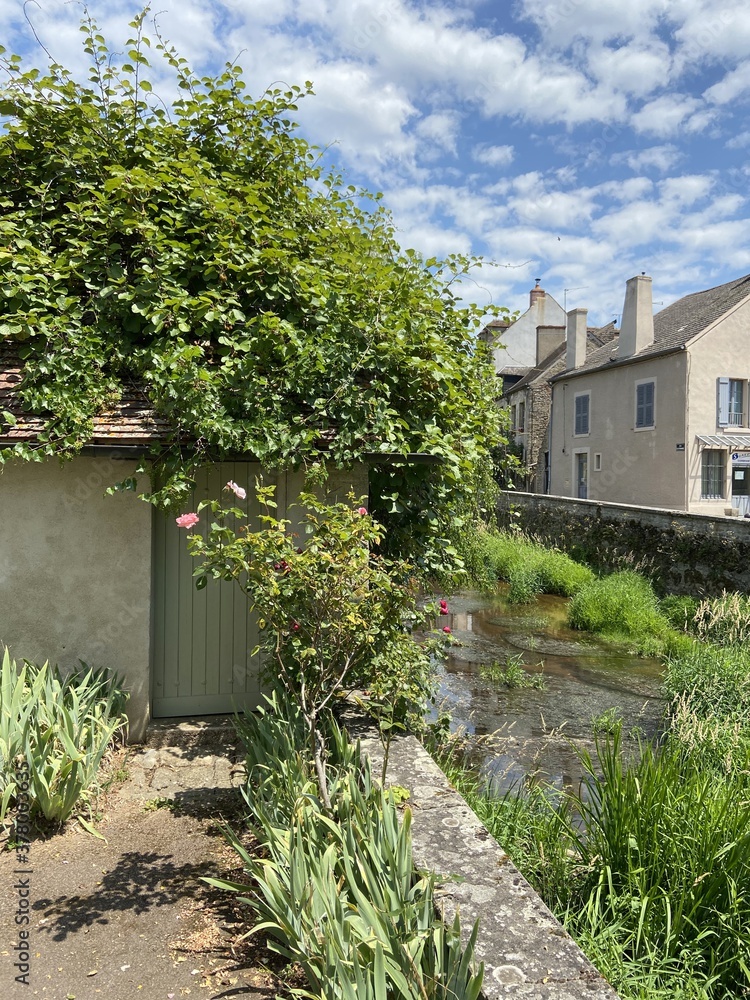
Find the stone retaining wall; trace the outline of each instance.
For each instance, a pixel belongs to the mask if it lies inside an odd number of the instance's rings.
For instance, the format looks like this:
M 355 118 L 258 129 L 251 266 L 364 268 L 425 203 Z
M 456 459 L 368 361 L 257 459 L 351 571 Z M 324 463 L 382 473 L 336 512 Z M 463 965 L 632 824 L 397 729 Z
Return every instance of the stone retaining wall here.
M 558 547 L 604 572 L 632 567 L 648 575 L 662 592 L 716 597 L 724 590 L 750 591 L 750 519 L 709 516 L 662 509 L 528 493 L 503 492 L 498 505 L 498 518 L 501 527 L 517 526 L 524 531 Z
M 521 874 L 414 736 L 397 736 L 391 746 L 386 783 L 405 787 L 410 793 L 408 804 L 412 811 L 412 842 L 415 867 L 447 875 L 437 892 L 438 909 L 445 920 L 451 923 L 457 911 L 461 916 L 463 938 L 467 940 L 475 920 L 480 920 L 475 956 L 486 965 L 482 994 L 488 1000 L 506 999 L 533 1000 L 618 1000 L 618 996 L 599 974 Z M 352 737 L 359 739 L 377 774 L 382 767 L 382 744 L 372 728 L 361 721 L 347 717 L 344 721 Z

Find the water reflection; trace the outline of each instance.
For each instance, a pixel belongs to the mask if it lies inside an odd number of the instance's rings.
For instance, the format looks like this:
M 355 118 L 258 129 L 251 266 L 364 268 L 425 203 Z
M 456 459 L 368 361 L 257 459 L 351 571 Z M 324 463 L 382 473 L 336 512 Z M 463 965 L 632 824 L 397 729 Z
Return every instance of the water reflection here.
M 532 606 L 510 606 L 501 594 L 460 593 L 449 598 L 450 615 L 447 621 L 458 641 L 440 674 L 440 702 L 452 715 L 452 728 L 479 735 L 497 734 L 484 755 L 483 771 L 496 789 L 503 790 L 532 774 L 557 786 L 578 784 L 582 772 L 575 748 L 592 748 L 592 719 L 614 708 L 623 719 L 625 732 L 635 728 L 649 738 L 659 734 L 665 704 L 660 688 L 661 662 L 631 655 L 566 626 L 566 600 L 544 594 Z M 511 688 L 480 677 L 480 666 L 497 661 L 504 664 L 508 656 L 519 657 L 529 672 L 544 672 L 545 689 Z

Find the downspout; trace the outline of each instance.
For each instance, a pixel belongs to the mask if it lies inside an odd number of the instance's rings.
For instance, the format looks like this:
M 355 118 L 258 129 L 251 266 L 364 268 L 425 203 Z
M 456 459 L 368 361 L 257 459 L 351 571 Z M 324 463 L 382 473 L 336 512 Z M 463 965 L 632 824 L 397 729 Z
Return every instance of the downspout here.
M 684 466 L 684 511 L 689 512 L 689 479 L 690 465 L 692 450 L 691 444 L 688 440 L 688 432 L 690 424 L 689 419 L 689 412 L 690 400 L 689 393 L 691 362 L 691 355 L 686 349 L 685 344 L 681 347 L 686 353 L 685 400 L 685 431 L 684 435 L 685 439 Z
M 547 451 L 548 460 L 547 469 L 547 494 L 552 496 L 552 436 L 553 416 L 554 394 L 554 385 L 551 392 L 549 417 L 547 439 L 548 444 Z

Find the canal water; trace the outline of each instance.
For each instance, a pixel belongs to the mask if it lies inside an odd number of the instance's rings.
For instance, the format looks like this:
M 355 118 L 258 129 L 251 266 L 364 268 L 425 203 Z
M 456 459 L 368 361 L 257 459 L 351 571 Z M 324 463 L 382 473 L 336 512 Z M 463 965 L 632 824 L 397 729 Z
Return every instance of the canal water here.
M 582 775 L 577 749 L 593 750 L 593 720 L 613 712 L 623 719 L 623 733 L 633 735 L 629 742 L 636 747 L 638 734 L 650 739 L 661 733 L 665 702 L 661 692 L 661 661 L 635 656 L 566 626 L 566 599 L 542 594 L 534 604 L 522 606 L 507 603 L 502 585 L 499 594 L 460 593 L 448 598 L 449 615 L 439 620 L 451 627 L 455 642 L 445 665 L 440 667 L 438 707 L 450 711 L 452 729 L 475 737 L 484 775 L 495 790 L 501 792 L 530 777 L 559 787 L 577 785 Z M 509 657 L 521 664 L 528 673 L 543 673 L 544 688 L 509 688 L 501 682 L 482 678 L 480 667 L 497 662 L 504 667 Z

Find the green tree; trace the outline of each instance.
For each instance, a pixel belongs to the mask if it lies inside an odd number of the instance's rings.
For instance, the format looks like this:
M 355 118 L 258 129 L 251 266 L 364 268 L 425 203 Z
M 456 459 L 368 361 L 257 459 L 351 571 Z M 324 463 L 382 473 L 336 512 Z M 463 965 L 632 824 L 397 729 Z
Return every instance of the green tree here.
M 402 456 L 416 452 L 435 456 L 437 465 L 376 464 L 372 480 L 378 514 L 395 549 L 418 555 L 423 569 L 435 569 L 451 551 L 445 527 L 470 484 L 472 467 L 499 439 L 493 372 L 474 337 L 482 310 L 457 304 L 459 281 L 478 262 L 458 255 L 440 262 L 399 247 L 391 219 L 378 200 L 323 171 L 318 152 L 298 134 L 292 115 L 312 85 L 269 90 L 256 99 L 247 96 L 240 69 L 231 63 L 216 77 L 198 77 L 166 42 L 151 43 L 143 32 L 146 10 L 134 20 L 123 57 L 111 53 L 93 21 L 81 25 L 91 76 L 81 84 L 61 65 L 24 71 L 20 58 L 0 48 L 0 66 L 7 74 L 0 96 L 5 129 L 0 138 L 0 340 L 17 344 L 26 367 L 20 394 L 27 408 L 47 419 L 40 439 L 2 450 L 0 459 L 73 455 L 91 439 L 93 416 L 117 400 L 124 388 L 139 385 L 172 429 L 170 440 L 151 457 L 152 501 L 169 507 L 184 500 L 197 464 L 245 453 L 274 468 L 327 461 L 343 467 L 371 453 Z M 167 105 L 155 94 L 149 78 L 152 48 L 176 76 L 180 96 Z

